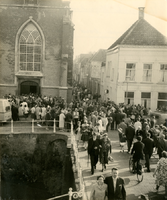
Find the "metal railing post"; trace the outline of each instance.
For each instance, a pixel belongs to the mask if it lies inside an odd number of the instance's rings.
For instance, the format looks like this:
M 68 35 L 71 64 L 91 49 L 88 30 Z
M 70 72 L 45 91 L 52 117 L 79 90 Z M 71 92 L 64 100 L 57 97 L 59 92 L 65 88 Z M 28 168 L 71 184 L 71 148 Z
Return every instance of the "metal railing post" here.
M 69 188 L 69 193 L 68 191 L 69 196 L 69 200 L 73 199 L 72 198 L 72 193 L 73 195 L 72 188 Z
M 34 119 L 32 119 L 32 133 L 34 133 Z
M 11 120 L 11 133 L 13 133 L 13 120 Z
M 71 134 L 73 134 L 73 122 L 71 120 Z
M 54 129 L 53 131 L 55 134 L 56 130 L 56 122 L 54 118 Z

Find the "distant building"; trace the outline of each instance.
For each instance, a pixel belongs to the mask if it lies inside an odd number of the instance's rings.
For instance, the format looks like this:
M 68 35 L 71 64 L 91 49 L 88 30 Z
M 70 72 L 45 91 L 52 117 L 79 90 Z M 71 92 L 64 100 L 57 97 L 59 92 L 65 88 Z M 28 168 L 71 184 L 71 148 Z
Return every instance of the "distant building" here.
M 104 73 L 101 79 L 101 85 L 103 88 L 102 95 L 103 99 L 109 98 L 117 103 L 140 104 L 148 108 L 154 110 L 158 107 L 167 106 L 167 38 L 164 36 L 148 23 L 144 18 L 144 8 L 139 8 L 139 19 L 118 39 L 115 43 L 111 45 L 107 51 L 106 62 L 106 66 L 104 69 Z M 105 90 L 107 93 L 103 94 Z
M 74 61 L 74 72 L 73 76 L 75 81 L 82 86 L 89 88 L 87 87 L 89 87 L 90 71 L 90 59 L 91 59 L 93 55 L 92 53 L 87 53 L 89 54 L 80 54 Z
M 0 97 L 8 93 L 19 95 L 33 93 L 45 95 L 61 96 L 70 100 L 71 99 L 72 83 L 73 56 L 73 25 L 71 21 L 71 11 L 69 6 L 69 2 L 64 2 L 60 0 L 52 1 L 54 0 L 0 0 L 0 20 L 1 18 L 0 27 L 0 66 L 1 70 L 0 83 Z
M 90 60 L 90 79 L 89 84 L 91 92 L 92 90 L 92 94 L 98 93 L 99 94 L 100 94 L 100 90 L 103 88 L 100 88 L 101 76 L 101 71 L 103 66 L 105 66 L 106 58 L 106 50 L 102 49 L 101 49 L 95 53 Z

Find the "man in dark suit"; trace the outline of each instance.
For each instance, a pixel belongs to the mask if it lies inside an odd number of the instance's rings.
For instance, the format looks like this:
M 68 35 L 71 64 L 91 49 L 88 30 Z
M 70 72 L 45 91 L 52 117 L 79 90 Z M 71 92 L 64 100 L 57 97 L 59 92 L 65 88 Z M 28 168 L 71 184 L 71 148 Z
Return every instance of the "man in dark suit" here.
M 120 123 L 122 119 L 121 120 L 121 115 L 120 111 L 119 111 L 115 113 L 115 118 L 116 124 L 116 128 L 117 130 L 118 126 Z
M 71 123 L 73 119 L 73 117 L 70 109 L 68 109 L 68 111 L 66 115 L 65 121 L 66 121 L 67 132 L 70 132 L 71 128 Z
M 90 155 L 91 165 L 91 172 L 93 176 L 94 172 L 94 169 L 96 169 L 96 165 L 98 161 L 98 157 L 99 153 L 100 145 L 101 144 L 99 139 L 97 139 L 97 136 L 95 132 L 93 133 L 93 137 L 88 140 L 88 154 Z
M 141 142 L 142 138 L 143 137 L 139 136 L 137 138 L 137 142 L 134 143 L 131 153 L 132 156 L 133 154 L 133 172 L 135 172 L 135 165 L 137 161 L 137 169 L 139 169 L 140 160 L 142 159 L 143 161 L 144 157 L 143 158 L 144 154 L 144 151 L 143 153 L 144 147 L 145 145 Z
M 108 186 L 108 200 L 126 200 L 126 193 L 124 185 L 124 180 L 122 178 L 118 177 L 118 169 L 116 168 L 112 168 L 112 176 L 106 177 L 104 181 Z
M 127 139 L 128 153 L 130 152 L 130 149 L 132 145 L 133 139 L 135 135 L 135 129 L 132 124 L 132 122 L 130 122 L 130 123 L 126 129 L 125 131 L 126 139 Z
M 144 146 L 145 144 L 144 148 L 144 152 L 145 156 L 146 164 L 145 164 L 147 168 L 147 172 L 150 172 L 150 159 L 152 155 L 154 146 L 154 142 L 153 139 L 150 138 L 150 133 L 147 133 L 146 138 L 143 140 Z

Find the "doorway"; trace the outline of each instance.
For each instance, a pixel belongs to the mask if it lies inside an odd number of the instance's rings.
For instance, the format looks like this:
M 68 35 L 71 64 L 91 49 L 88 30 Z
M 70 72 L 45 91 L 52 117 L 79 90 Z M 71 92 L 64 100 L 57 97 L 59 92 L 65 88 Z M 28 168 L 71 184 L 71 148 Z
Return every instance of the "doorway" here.
M 38 83 L 31 81 L 24 81 L 26 82 L 22 82 L 20 86 L 20 92 L 21 96 L 23 94 L 31 94 L 29 93 L 38 94 L 39 92 L 39 87 Z

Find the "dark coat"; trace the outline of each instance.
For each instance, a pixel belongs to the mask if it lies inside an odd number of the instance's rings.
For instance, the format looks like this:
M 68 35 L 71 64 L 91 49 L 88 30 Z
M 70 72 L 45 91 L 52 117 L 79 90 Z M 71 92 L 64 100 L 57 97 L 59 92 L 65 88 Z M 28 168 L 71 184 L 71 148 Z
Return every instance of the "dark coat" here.
M 141 142 L 138 141 L 134 143 L 132 150 L 131 155 L 133 155 L 133 158 L 138 160 L 139 159 L 143 159 L 143 157 L 144 151 L 143 153 L 144 147 L 145 145 Z M 134 156 L 133 154 L 134 152 Z
M 121 113 L 117 112 L 119 113 L 115 113 L 115 120 L 118 124 L 119 123 L 123 120 L 122 119 Z
M 108 177 L 106 177 L 105 181 L 104 179 L 104 184 L 105 182 L 108 186 L 108 200 L 115 200 L 119 199 L 126 200 L 126 192 L 124 186 L 124 180 L 122 178 L 118 177 L 117 180 L 116 185 L 116 189 L 114 192 L 114 185 L 112 176 Z
M 166 140 L 162 138 L 158 138 L 157 144 L 158 150 L 157 151 L 158 155 L 162 156 L 161 155 L 161 154 L 163 151 L 167 151 L 167 140 Z
M 143 140 L 144 146 L 145 144 L 144 148 L 144 152 L 145 154 L 149 154 L 151 156 L 153 152 L 154 144 L 154 143 L 153 139 L 149 138 L 147 138 Z
M 69 111 L 66 115 L 65 121 L 70 122 L 72 121 L 73 117 L 71 113 Z
M 90 138 L 88 141 L 88 153 L 90 156 L 97 155 L 99 154 L 100 146 L 101 143 L 99 139 L 97 139 L 94 141 L 93 142 L 93 138 Z M 96 147 L 97 147 L 97 149 L 93 149 Z
M 135 130 L 132 126 L 128 126 L 125 131 L 125 133 L 127 140 L 133 140 L 133 139 L 135 135 Z

